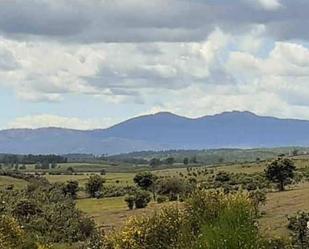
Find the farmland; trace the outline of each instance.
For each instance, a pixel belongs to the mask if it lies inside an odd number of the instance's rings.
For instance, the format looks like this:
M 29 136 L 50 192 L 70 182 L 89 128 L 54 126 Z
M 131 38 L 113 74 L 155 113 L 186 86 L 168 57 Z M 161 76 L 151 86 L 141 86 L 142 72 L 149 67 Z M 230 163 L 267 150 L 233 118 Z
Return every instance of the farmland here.
M 287 222 L 286 215 L 297 212 L 299 210 L 308 210 L 309 183 L 301 183 L 284 192 L 272 192 L 267 194 L 267 202 L 262 208 L 264 214 L 260 220 L 261 226 L 265 232 L 277 235 L 284 235 L 288 232 L 285 227 Z M 103 227 L 112 228 L 119 227 L 129 216 L 150 212 L 157 209 L 160 205 L 152 202 L 145 210 L 139 210 L 129 211 L 123 197 L 117 197 L 97 199 L 87 198 L 81 193 L 77 201 L 77 207 L 95 220 L 98 226 Z M 57 175 L 47 173 L 45 176 L 48 181 L 52 183 L 63 183 L 73 180 L 78 181 L 79 185 L 83 188 L 89 177 L 102 169 L 107 169 L 113 166 L 104 164 L 69 163 L 60 165 L 61 169 L 65 171 L 69 167 L 71 167 L 80 174 L 72 175 L 61 174 Z M 212 169 L 216 172 L 226 171 L 225 172 L 250 174 L 263 172 L 268 162 L 254 163 L 247 163 L 223 164 L 215 166 L 199 167 L 196 169 Z M 106 186 L 130 186 L 134 185 L 133 180 L 136 168 L 127 172 L 107 172 L 104 176 Z M 17 189 L 26 186 L 27 182 L 23 180 L 5 176 L 0 176 L 0 189 L 13 184 Z M 186 173 L 187 169 L 178 167 L 168 169 L 158 170 L 154 170 L 153 173 L 159 176 L 175 176 Z M 309 163 L 308 157 L 295 157 L 294 162 L 298 168 L 305 168 Z M 35 169 L 30 165 L 25 172 L 31 172 Z

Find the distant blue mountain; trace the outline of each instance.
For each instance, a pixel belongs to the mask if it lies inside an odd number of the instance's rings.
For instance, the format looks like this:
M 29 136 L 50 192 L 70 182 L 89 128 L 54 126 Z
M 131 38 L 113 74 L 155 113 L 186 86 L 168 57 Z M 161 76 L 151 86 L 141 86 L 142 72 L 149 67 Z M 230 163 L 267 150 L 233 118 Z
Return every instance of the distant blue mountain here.
M 145 150 L 191 149 L 222 148 L 234 147 L 241 148 L 273 147 L 284 146 L 309 146 L 309 121 L 258 116 L 250 112 L 242 112 L 234 111 L 194 119 L 188 118 L 165 112 L 137 117 L 118 124 L 107 129 L 90 130 L 86 131 L 58 128 L 24 129 L 18 129 L 4 130 L 0 131 L 0 152 L 5 153 L 28 153 L 39 154 L 54 153 L 58 154 L 75 153 L 114 154 Z

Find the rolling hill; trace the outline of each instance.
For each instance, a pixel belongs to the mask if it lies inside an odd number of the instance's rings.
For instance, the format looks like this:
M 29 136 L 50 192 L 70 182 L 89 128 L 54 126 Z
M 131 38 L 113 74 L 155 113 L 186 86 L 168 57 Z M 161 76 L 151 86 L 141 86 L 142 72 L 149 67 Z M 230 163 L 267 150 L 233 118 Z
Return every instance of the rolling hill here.
M 250 112 L 242 112 L 234 111 L 232 112 L 225 112 L 220 114 L 192 119 L 165 112 L 133 118 L 106 129 L 89 130 L 85 131 L 59 128 L 19 129 L 4 130 L 0 131 L 0 152 L 5 153 L 11 153 L 26 154 L 24 153 L 42 154 L 53 153 L 58 154 L 73 153 L 114 154 L 145 150 L 191 149 L 220 148 L 248 148 L 267 147 L 290 146 L 309 146 L 309 121 L 304 120 L 284 119 L 258 116 Z

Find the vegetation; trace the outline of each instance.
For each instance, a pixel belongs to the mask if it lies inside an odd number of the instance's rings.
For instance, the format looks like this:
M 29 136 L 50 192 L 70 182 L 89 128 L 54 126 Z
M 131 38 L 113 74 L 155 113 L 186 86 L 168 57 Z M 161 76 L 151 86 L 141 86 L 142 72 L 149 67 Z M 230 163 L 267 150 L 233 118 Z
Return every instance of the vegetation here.
M 74 200 L 63 193 L 63 189 L 61 185 L 51 184 L 43 180 L 36 180 L 29 184 L 26 189 L 20 190 L 2 190 L 0 193 L 0 198 L 2 202 L 0 210 L 0 214 L 4 217 L 12 217 L 11 221 L 14 223 L 16 221 L 22 229 L 23 233 L 33 241 L 43 243 L 71 243 L 85 240 L 95 232 L 95 225 L 93 221 L 83 215 L 80 211 L 76 209 Z M 11 236 L 15 236 L 13 233 Z
M 8 167 L 0 171 L 1 200 L 0 213 L 8 219 L 14 220 L 23 233 L 21 240 L 23 245 L 29 245 L 32 249 L 47 244 L 56 248 L 77 249 L 92 248 L 96 249 L 107 248 L 138 248 L 139 244 L 134 247 L 121 247 L 117 240 L 123 240 L 121 233 L 126 229 L 127 225 L 123 226 L 125 219 L 135 220 L 136 229 L 140 228 L 141 234 L 146 233 L 141 239 L 150 248 L 154 248 L 152 243 L 159 243 L 157 236 L 161 236 L 162 248 L 190 248 L 236 248 L 240 245 L 244 248 L 272 249 L 277 248 L 307 248 L 306 213 L 298 213 L 287 220 L 285 216 L 301 211 L 309 211 L 305 200 L 309 195 L 309 170 L 307 157 L 298 152 L 296 157 L 283 157 L 270 161 L 255 160 L 255 162 L 232 164 L 226 163 L 216 167 L 203 167 L 196 163 L 192 164 L 194 160 L 199 161 L 195 156 L 188 157 L 188 166 L 179 168 L 177 160 L 170 165 L 171 169 L 148 171 L 141 167 L 138 173 L 112 173 L 104 166 L 97 165 L 93 168 L 85 164 L 58 164 L 58 170 L 51 168 L 47 170 L 35 169 L 34 165 L 26 165 L 26 169 L 12 169 Z M 169 226 L 169 218 L 181 223 L 174 223 L 179 227 L 176 232 Z M 285 190 L 289 185 L 290 191 L 273 192 L 274 186 L 280 188 L 282 182 Z M 291 240 L 278 239 L 277 235 L 287 236 L 290 230 Z M 159 160 L 164 166 L 167 162 L 169 157 Z M 103 236 L 99 231 L 98 227 L 104 228 Z M 151 191 L 156 201 L 151 201 Z M 165 232 L 171 230 L 172 238 Z M 87 167 L 92 171 L 87 172 Z M 61 227 L 65 227 L 61 233 Z
M 280 158 L 270 163 L 265 172 L 267 179 L 268 179 L 273 182 L 278 184 L 278 188 L 280 192 L 285 190 L 285 185 L 286 185 L 291 182 L 291 181 L 294 177 L 294 173 L 296 169 L 292 161 L 286 158 Z
M 91 175 L 88 181 L 85 186 L 86 188 L 86 192 L 92 197 L 98 197 L 103 187 L 103 184 L 105 181 L 101 176 L 97 175 L 93 175 L 92 177 Z

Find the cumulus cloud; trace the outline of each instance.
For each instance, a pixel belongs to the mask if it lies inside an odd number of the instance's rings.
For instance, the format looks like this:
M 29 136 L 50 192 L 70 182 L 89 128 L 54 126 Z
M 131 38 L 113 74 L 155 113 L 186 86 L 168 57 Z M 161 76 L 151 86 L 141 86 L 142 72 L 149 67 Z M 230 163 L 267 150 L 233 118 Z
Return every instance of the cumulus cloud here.
M 144 93 L 154 88 L 159 89 L 178 89 L 186 87 L 193 83 L 201 84 L 210 79 L 213 72 L 218 69 L 216 65 L 224 49 L 228 43 L 230 36 L 216 28 L 202 43 L 144 43 L 108 44 L 104 43 L 92 45 L 65 45 L 49 42 L 26 42 L 21 44 L 14 40 L 3 39 L 2 44 L 15 54 L 13 58 L 20 66 L 13 71 L 7 70 L 0 73 L 0 84 L 15 89 L 17 96 L 25 100 L 34 101 L 60 101 L 64 95 L 69 93 L 84 94 L 91 96 L 104 96 L 106 100 L 115 101 L 126 101 L 130 99 L 142 103 Z
M 116 105 L 125 103 L 146 111 L 170 111 L 193 117 L 229 110 L 250 110 L 260 114 L 287 117 L 309 117 L 307 109 L 309 105 L 309 52 L 308 45 L 309 33 L 307 29 L 309 10 L 309 1 L 299 0 L 231 0 L 210 1 L 194 0 L 190 1 L 174 0 L 143 1 L 137 0 L 61 0 L 57 1 L 45 0 L 14 1 L 0 1 L 0 87 L 13 90 L 18 98 L 24 101 L 41 103 L 60 102 L 73 95 L 77 98 L 81 95 L 101 100 L 103 105 L 108 102 Z M 105 120 L 89 120 L 83 121 L 71 118 L 45 115 L 17 118 L 9 127 L 37 127 L 50 125 L 80 128 L 104 126 Z M 131 116 L 131 110 L 127 110 L 127 117 Z
M 55 115 L 45 114 L 40 115 L 26 116 L 22 117 L 18 117 L 7 125 L 7 128 L 30 128 L 53 127 L 60 127 L 72 129 L 78 129 L 83 130 L 92 129 L 107 128 L 116 121 L 110 118 L 92 119 L 83 119 L 75 117 L 67 117 Z
M 52 39 L 71 42 L 160 42 L 196 42 L 201 41 L 217 27 L 225 31 L 230 31 L 236 34 L 244 33 L 252 26 L 258 24 L 265 24 L 269 36 L 280 39 L 285 38 L 308 39 L 309 33 L 305 25 L 298 25 L 308 23 L 309 2 L 302 0 L 236 0 L 207 1 L 195 0 L 191 1 L 175 0 L 160 0 L 152 1 L 130 0 L 99 0 L 60 0 L 56 1 L 50 0 L 39 1 L 35 0 L 16 0 L 14 1 L 0 1 L 0 31 L 6 36 L 16 39 L 31 39 L 35 38 Z
M 279 0 L 258 0 L 257 2 L 264 8 L 267 10 L 275 10 L 281 7 L 281 4 Z

